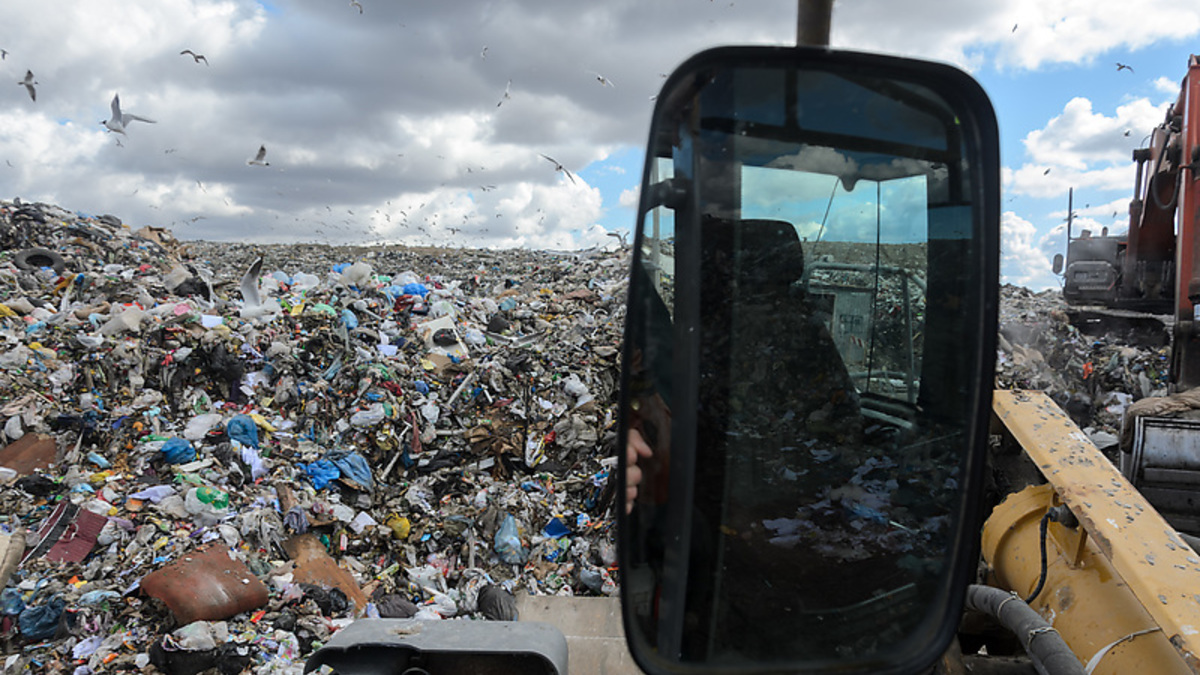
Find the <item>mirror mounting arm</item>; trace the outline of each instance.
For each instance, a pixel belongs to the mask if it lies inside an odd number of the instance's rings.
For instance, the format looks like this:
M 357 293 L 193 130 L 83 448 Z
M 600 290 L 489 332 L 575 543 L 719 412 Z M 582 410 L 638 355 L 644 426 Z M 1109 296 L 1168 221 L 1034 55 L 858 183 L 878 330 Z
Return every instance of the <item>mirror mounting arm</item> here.
M 662 206 L 676 211 L 685 205 L 688 193 L 687 181 L 680 177 L 673 177 L 648 186 L 648 196 L 650 206 Z
M 828 47 L 830 43 L 831 20 L 833 0 L 798 0 L 797 42 L 797 46 Z

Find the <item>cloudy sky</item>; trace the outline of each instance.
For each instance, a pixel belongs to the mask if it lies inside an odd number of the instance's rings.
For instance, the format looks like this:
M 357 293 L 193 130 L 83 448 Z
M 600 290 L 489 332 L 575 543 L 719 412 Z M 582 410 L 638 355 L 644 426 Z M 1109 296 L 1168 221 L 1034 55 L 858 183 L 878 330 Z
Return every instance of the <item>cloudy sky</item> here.
M 795 38 L 795 0 L 453 0 L 275 0 L 9 0 L 0 5 L 0 69 L 11 84 L 0 88 L 0 198 L 50 202 L 82 213 L 115 215 L 134 227 L 149 224 L 169 227 L 183 239 L 427 244 L 572 249 L 615 243 L 607 232 L 629 230 L 654 95 L 666 74 L 695 50 L 733 43 L 790 44 Z M 835 3 L 832 45 L 952 62 L 976 76 L 993 99 L 1000 120 L 1004 177 L 1004 281 L 1039 289 L 1058 286 L 1049 270 L 1051 255 L 1063 250 L 1068 188 L 1074 188 L 1078 226 L 1125 228 L 1134 175 L 1131 155 L 1177 97 L 1189 53 L 1200 52 L 1200 4 L 1157 0 L 957 0 L 846 0 Z M 130 121 L 125 136 L 104 129 L 116 93 L 124 112 L 156 121 Z M 35 102 L 19 83 L 29 69 L 37 80 Z M 248 165 L 261 145 L 269 166 Z

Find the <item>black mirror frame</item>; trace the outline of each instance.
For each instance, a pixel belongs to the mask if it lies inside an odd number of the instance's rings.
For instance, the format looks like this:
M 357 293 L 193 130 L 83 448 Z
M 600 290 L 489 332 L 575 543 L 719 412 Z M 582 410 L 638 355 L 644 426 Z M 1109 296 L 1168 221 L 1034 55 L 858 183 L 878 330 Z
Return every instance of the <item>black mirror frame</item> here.
M 673 103 L 667 97 L 687 79 L 703 69 L 739 63 L 835 65 L 860 69 L 875 76 L 894 77 L 935 90 L 954 106 L 964 131 L 964 142 L 974 159 L 971 186 L 978 259 L 963 263 L 979 265 L 978 286 L 965 290 L 963 299 L 979 308 L 976 325 L 970 327 L 979 340 L 960 346 L 970 355 L 971 373 L 978 385 L 969 402 L 961 505 L 949 565 L 948 595 L 937 628 L 910 657 L 898 663 L 873 663 L 855 667 L 839 662 L 813 663 L 807 672 L 870 673 L 914 673 L 926 668 L 943 654 L 957 630 L 967 586 L 975 581 L 979 552 L 979 534 L 983 513 L 983 483 L 996 356 L 1000 245 L 1000 167 L 998 128 L 993 106 L 981 86 L 963 71 L 945 64 L 905 58 L 816 47 L 756 47 L 734 46 L 704 50 L 685 61 L 667 78 L 656 101 L 649 136 L 632 251 L 631 270 L 636 271 L 641 256 L 642 222 L 652 198 L 646 188 L 663 112 Z M 626 642 L 638 666 L 647 673 L 753 673 L 782 672 L 783 663 L 741 665 L 732 670 L 715 666 L 672 663 L 659 658 L 641 638 L 632 616 L 629 587 L 622 578 L 621 599 Z M 631 350 L 627 340 L 622 348 L 618 422 L 617 519 L 618 535 L 630 526 L 623 502 L 626 473 L 626 443 L 629 430 Z M 617 558 L 622 571 L 631 569 L 628 546 L 620 535 Z M 643 282 L 638 274 L 630 274 L 627 308 Z M 695 415 L 695 411 L 680 411 L 681 415 Z

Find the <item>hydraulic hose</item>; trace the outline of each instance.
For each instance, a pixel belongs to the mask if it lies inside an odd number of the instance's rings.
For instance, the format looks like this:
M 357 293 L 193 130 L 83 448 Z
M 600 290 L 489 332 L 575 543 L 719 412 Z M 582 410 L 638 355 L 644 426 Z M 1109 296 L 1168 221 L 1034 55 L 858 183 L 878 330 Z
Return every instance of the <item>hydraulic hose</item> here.
M 1047 535 L 1048 523 L 1052 518 L 1052 511 L 1048 510 L 1042 518 L 1039 525 L 1040 541 L 1040 570 L 1038 582 L 1035 588 L 1028 597 L 1023 599 L 1026 604 L 1032 603 L 1040 593 L 1044 587 L 1047 575 Z
M 1007 629 L 1017 636 L 1037 671 L 1042 675 L 1087 675 L 1083 665 L 1054 628 L 1016 594 L 992 587 L 980 585 L 969 585 L 965 603 L 966 608 L 982 612 L 994 618 Z

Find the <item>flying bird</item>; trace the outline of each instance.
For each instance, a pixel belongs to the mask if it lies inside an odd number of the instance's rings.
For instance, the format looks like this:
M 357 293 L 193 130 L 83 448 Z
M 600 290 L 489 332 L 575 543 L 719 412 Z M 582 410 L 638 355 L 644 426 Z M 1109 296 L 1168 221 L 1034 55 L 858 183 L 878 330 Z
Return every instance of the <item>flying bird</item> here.
M 603 86 L 610 86 L 615 88 L 615 84 L 609 79 L 597 72 L 593 71 L 587 71 L 591 74 L 594 75 L 597 81 Z
M 182 51 L 181 50 L 180 55 L 189 55 L 193 58 L 195 63 L 204 62 L 207 67 L 209 64 L 207 58 L 203 55 L 194 53 L 191 49 L 186 49 Z
M 1043 173 L 1043 175 L 1047 175 L 1050 173 L 1051 169 L 1049 168 L 1047 168 Z
M 565 168 L 560 162 L 546 155 L 539 153 L 541 156 L 555 165 L 555 170 L 563 173 L 570 179 L 573 184 L 576 184 L 575 179 L 570 171 Z
M 99 122 L 111 131 L 124 134 L 129 121 L 140 121 L 148 123 L 157 123 L 153 120 L 128 113 L 122 113 L 119 100 L 119 94 L 115 94 L 111 104 L 112 117 L 108 120 Z
M 8 52 L 4 49 L 0 49 L 0 60 L 5 60 Z
M 1129 70 L 1132 74 L 1134 71 L 1131 66 L 1117 62 L 1116 64 L 1118 72 L 1122 70 Z
M 512 80 L 509 79 L 504 92 L 502 99 L 498 102 L 497 107 L 500 107 L 503 103 L 511 98 L 510 92 Z
M 17 81 L 17 84 L 24 85 L 32 100 L 36 102 L 36 91 L 34 85 L 40 84 L 35 81 L 31 70 L 27 70 L 25 77 L 22 81 Z
M 278 313 L 282 310 L 278 302 L 272 298 L 262 299 L 259 286 L 259 279 L 264 258 L 258 257 L 244 275 L 240 283 L 240 290 L 244 302 L 239 314 L 242 318 L 251 319 Z
M 361 3 L 356 0 L 350 0 L 349 4 L 353 7 L 357 8 L 360 14 L 364 13 L 363 12 L 363 7 Z
M 270 166 L 269 162 L 265 161 L 266 151 L 265 145 L 261 145 L 254 158 L 248 160 L 246 164 L 253 166 Z
M 480 56 L 482 59 L 486 59 L 487 56 L 488 46 L 484 45 L 482 49 Z

